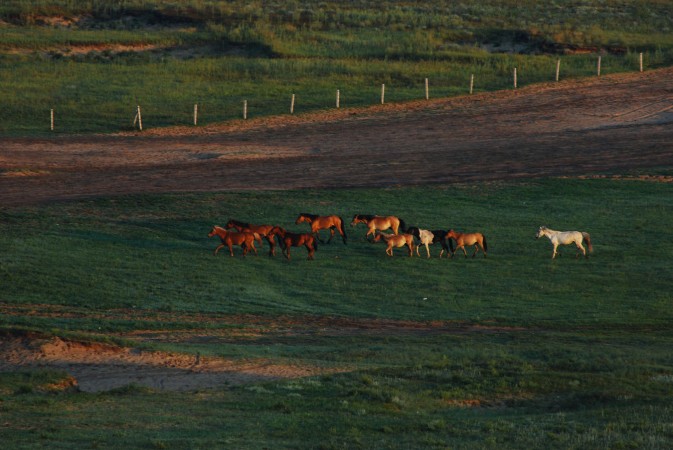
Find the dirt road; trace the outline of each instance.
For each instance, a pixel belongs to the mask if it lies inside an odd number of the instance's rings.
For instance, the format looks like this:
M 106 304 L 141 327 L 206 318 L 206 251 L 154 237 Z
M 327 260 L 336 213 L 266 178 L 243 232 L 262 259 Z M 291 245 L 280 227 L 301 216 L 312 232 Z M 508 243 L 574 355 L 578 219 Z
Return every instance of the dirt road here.
M 376 106 L 364 109 L 342 109 L 304 115 L 242 120 L 219 125 L 147 130 L 141 133 L 77 136 L 58 136 L 48 139 L 14 138 L 0 140 L 0 206 L 8 207 L 56 200 L 146 192 L 171 192 L 407 185 L 548 176 L 618 173 L 673 164 L 673 68 L 654 71 L 532 86 L 520 89 L 455 98 Z

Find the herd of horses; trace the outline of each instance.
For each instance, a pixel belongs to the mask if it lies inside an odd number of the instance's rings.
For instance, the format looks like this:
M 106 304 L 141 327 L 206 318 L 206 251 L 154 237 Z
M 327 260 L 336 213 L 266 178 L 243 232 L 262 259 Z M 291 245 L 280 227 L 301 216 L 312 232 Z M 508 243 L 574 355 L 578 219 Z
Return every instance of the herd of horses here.
M 215 225 L 207 237 L 219 237 L 222 243 L 214 249 L 214 256 L 224 247 L 228 248 L 231 256 L 234 256 L 233 246 L 241 246 L 244 256 L 251 250 L 257 255 L 256 241 L 261 245 L 265 239 L 269 245 L 269 256 L 276 256 L 276 239 L 286 259 L 291 259 L 290 251 L 292 247 L 305 247 L 308 253 L 308 260 L 313 259 L 319 243 L 325 243 L 319 236 L 319 232 L 325 230 L 329 232 L 328 245 L 338 232 L 344 244 L 348 243 L 343 219 L 336 215 L 321 216 L 313 214 L 300 213 L 294 224 L 307 223 L 311 229 L 309 233 L 295 233 L 275 225 L 257 225 L 231 219 L 223 227 Z M 403 220 L 394 216 L 386 216 L 355 214 L 350 224 L 354 227 L 363 223 L 367 228 L 365 239 L 375 242 L 386 242 L 386 255 L 393 257 L 393 249 L 407 247 L 409 257 L 415 252 L 420 257 L 419 247 L 425 246 L 427 257 L 431 258 L 429 245 L 440 243 L 440 259 L 446 251 L 447 258 L 452 257 L 460 249 L 467 258 L 467 247 L 474 247 L 473 258 L 480 251 L 487 257 L 488 246 L 484 235 L 478 232 L 468 233 L 461 233 L 454 230 L 428 230 L 413 226 L 407 227 Z M 541 226 L 536 235 L 537 239 L 544 236 L 549 238 L 553 246 L 552 260 L 558 255 L 557 249 L 559 245 L 575 244 L 579 252 L 588 257 L 582 243 L 586 243 L 589 251 L 593 251 L 589 233 L 574 231 L 560 232 Z M 393 233 L 382 233 L 389 230 Z

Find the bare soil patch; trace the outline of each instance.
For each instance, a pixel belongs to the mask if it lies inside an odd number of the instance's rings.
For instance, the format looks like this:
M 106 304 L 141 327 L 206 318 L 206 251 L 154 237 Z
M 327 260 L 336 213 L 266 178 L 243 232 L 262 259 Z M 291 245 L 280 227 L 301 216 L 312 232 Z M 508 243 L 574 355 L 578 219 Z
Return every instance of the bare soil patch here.
M 14 206 L 49 201 L 133 193 L 389 186 L 463 182 L 549 176 L 574 176 L 626 172 L 673 165 L 673 68 L 654 71 L 530 86 L 522 89 L 444 99 L 375 106 L 370 108 L 333 110 L 298 116 L 282 116 L 244 120 L 200 127 L 150 128 L 144 132 L 109 135 L 58 136 L 48 139 L 3 139 L 0 148 L 0 206 Z M 40 176 L 10 176 L 18 170 Z
M 162 390 L 185 391 L 236 385 L 269 380 L 297 378 L 342 371 L 346 369 L 322 368 L 296 364 L 283 364 L 262 359 L 234 360 L 196 355 L 150 351 L 91 342 L 81 342 L 65 339 L 20 333 L 3 335 L 0 341 L 0 371 L 17 370 L 21 368 L 43 368 L 63 370 L 72 376 L 70 384 L 85 392 L 105 391 L 130 385 L 138 385 Z

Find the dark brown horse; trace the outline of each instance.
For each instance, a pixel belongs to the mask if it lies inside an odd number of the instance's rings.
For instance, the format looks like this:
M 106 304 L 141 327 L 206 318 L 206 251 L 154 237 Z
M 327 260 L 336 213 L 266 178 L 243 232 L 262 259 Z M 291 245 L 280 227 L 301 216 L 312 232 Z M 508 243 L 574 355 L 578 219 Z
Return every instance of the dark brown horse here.
M 367 238 L 371 235 L 375 235 L 377 230 L 384 231 L 388 229 L 392 229 L 393 233 L 397 235 L 400 228 L 402 232 L 406 232 L 406 226 L 403 220 L 394 216 L 382 216 L 370 215 L 356 214 L 351 221 L 351 226 L 355 226 L 359 223 L 364 223 L 369 228 L 365 238 Z
M 229 229 L 235 229 L 239 232 L 250 232 L 257 233 L 267 241 L 270 247 L 269 256 L 275 256 L 275 240 L 269 236 L 270 232 L 274 225 L 255 225 L 233 219 L 229 219 L 227 223 L 224 228 Z
M 208 235 L 208 237 L 218 236 L 221 240 L 221 244 L 214 250 L 214 255 L 217 255 L 218 251 L 225 246 L 227 246 L 230 252 L 230 256 L 234 257 L 233 249 L 233 245 L 238 245 L 242 247 L 244 257 L 251 248 L 257 256 L 257 251 L 253 242 L 256 240 L 261 243 L 261 238 L 258 234 L 250 232 L 234 232 L 228 231 L 221 227 L 217 226 L 213 226 L 212 230 Z
M 278 236 L 279 242 L 284 254 L 289 261 L 290 259 L 290 248 L 293 247 L 305 246 L 308 252 L 308 259 L 310 260 L 314 259 L 314 254 L 318 247 L 317 244 L 317 240 L 314 235 L 309 233 L 303 234 L 293 233 L 289 232 L 282 228 L 276 226 L 270 231 L 271 236 Z
M 347 244 L 347 237 L 343 225 L 343 219 L 336 215 L 322 216 L 306 213 L 301 213 L 296 220 L 296 225 L 305 222 L 310 224 L 312 232 L 321 243 L 325 241 L 320 240 L 318 232 L 324 229 L 329 229 L 330 233 L 330 237 L 327 242 L 329 244 L 333 238 L 336 230 L 341 236 L 344 244 Z

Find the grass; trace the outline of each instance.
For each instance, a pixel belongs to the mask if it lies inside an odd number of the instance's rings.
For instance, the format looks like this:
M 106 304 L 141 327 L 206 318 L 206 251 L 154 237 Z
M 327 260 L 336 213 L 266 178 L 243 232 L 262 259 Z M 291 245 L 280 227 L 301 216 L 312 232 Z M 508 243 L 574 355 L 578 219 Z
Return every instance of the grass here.
M 199 125 L 242 118 L 242 101 L 248 100 L 249 117 L 287 114 L 292 93 L 297 95 L 296 113 L 333 108 L 337 89 L 341 90 L 341 107 L 358 107 L 378 103 L 381 84 L 385 83 L 388 103 L 424 98 L 424 78 L 428 78 L 432 98 L 467 94 L 470 77 L 474 73 L 476 92 L 511 88 L 513 68 L 518 68 L 518 86 L 553 80 L 557 58 L 562 58 L 562 79 L 594 76 L 597 56 L 602 54 L 602 74 L 638 70 L 638 54 L 643 51 L 646 69 L 668 66 L 673 60 L 673 12 L 667 3 L 654 0 L 599 2 L 494 1 L 408 4 L 404 2 L 335 1 L 259 2 L 190 0 L 186 2 L 131 0 L 112 4 L 98 0 L 81 3 L 68 1 L 19 0 L 2 3 L 0 11 L 0 81 L 6 91 L 0 102 L 3 112 L 0 136 L 30 136 L 50 134 L 50 109 L 56 110 L 55 133 L 117 132 L 132 129 L 136 105 L 142 105 L 144 128 L 192 124 L 193 104 L 199 103 Z
M 0 218 L 0 263 L 1 305 L 13 308 L 70 310 L 72 315 L 45 317 L 17 313 L 0 316 L 2 329 L 30 329 L 66 336 L 115 339 L 126 330 L 194 328 L 226 334 L 231 322 L 194 323 L 184 317 L 195 312 L 215 319 L 224 315 L 252 314 L 256 316 L 381 318 L 481 325 L 484 332 L 323 334 L 318 332 L 223 340 L 217 343 L 148 344 L 152 348 L 237 358 L 263 358 L 300 364 L 353 367 L 352 371 L 341 374 L 186 393 L 161 393 L 135 386 L 99 394 L 47 392 L 41 387 L 67 376 L 57 372 L 0 372 L 0 409 L 4 418 L 0 438 L 10 448 L 34 448 L 36 443 L 54 448 L 201 448 L 214 446 L 244 448 L 395 448 L 426 447 L 667 448 L 673 439 L 671 393 L 673 370 L 668 256 L 673 254 L 669 225 L 673 212 L 670 184 L 608 179 L 591 180 L 557 179 L 432 187 L 160 195 L 103 198 L 4 210 Z M 297 211 L 340 214 L 348 220 L 354 212 L 397 213 L 410 224 L 483 231 L 489 240 L 489 258 L 444 260 L 385 256 L 383 247 L 362 241 L 363 228 L 349 228 L 349 244 L 321 245 L 314 261 L 306 261 L 298 248 L 289 262 L 281 258 L 212 256 L 216 242 L 205 237 L 211 225 L 235 217 L 254 222 L 274 222 L 292 228 Z M 553 262 L 549 242 L 533 238 L 539 224 L 562 229 L 577 228 L 591 232 L 596 252 L 589 260 L 575 259 L 569 247 Z

